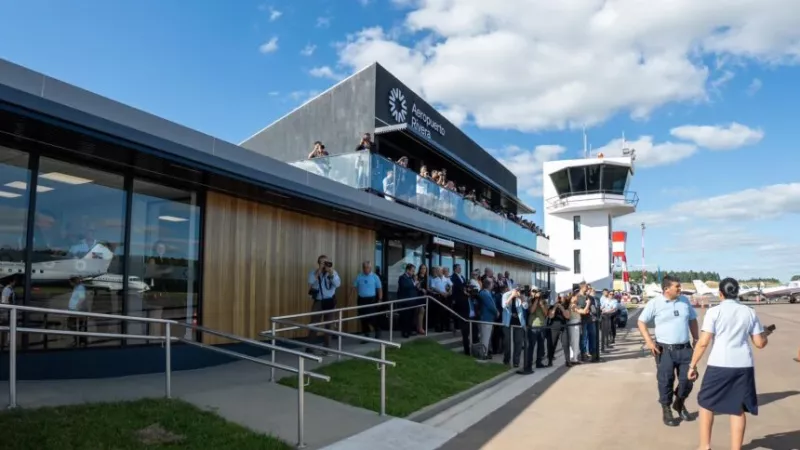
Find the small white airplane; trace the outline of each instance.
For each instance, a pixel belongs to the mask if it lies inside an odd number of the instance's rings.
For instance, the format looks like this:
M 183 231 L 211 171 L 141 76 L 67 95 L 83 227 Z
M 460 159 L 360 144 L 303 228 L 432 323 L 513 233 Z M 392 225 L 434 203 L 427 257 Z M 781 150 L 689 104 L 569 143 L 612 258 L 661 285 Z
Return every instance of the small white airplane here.
M 66 258 L 35 262 L 31 264 L 31 280 L 34 286 L 41 285 L 66 283 L 73 277 L 80 277 L 83 281 L 85 286 L 100 289 L 115 291 L 121 291 L 123 287 L 123 275 L 108 273 L 108 269 L 115 255 L 105 245 L 97 243 L 82 258 Z M 21 261 L 0 261 L 0 279 L 6 279 L 13 275 L 25 273 L 25 263 Z M 141 292 L 149 290 L 149 286 L 138 277 L 129 276 L 129 288 L 134 291 Z
M 800 302 L 800 281 L 791 281 L 785 285 L 774 287 L 766 288 L 761 291 L 761 296 L 771 299 L 789 297 L 789 303 L 796 303 Z
M 711 288 L 704 282 L 700 280 L 693 280 L 693 284 L 696 290 L 695 295 L 704 296 L 718 296 L 719 290 Z M 746 285 L 740 285 L 739 299 L 744 300 L 745 297 L 758 292 L 758 288 L 753 288 Z

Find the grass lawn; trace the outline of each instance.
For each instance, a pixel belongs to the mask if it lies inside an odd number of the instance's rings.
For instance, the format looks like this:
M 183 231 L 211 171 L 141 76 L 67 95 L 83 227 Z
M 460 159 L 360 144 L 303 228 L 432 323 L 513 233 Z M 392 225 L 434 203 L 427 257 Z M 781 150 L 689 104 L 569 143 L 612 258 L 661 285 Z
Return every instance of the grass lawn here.
M 457 394 L 507 371 L 507 367 L 497 363 L 478 363 L 475 359 L 453 351 L 430 339 L 419 339 L 405 344 L 399 349 L 387 349 L 386 359 L 396 362 L 396 367 L 387 366 L 386 377 L 386 414 L 398 417 L 404 417 L 425 407 Z M 345 360 L 322 367 L 315 371 L 331 376 L 330 383 L 313 381 L 306 391 L 345 403 L 375 411 L 380 410 L 380 374 L 374 363 L 355 360 Z M 290 376 L 278 381 L 283 385 L 296 387 L 296 377 Z M 379 357 L 378 351 L 369 355 Z
M 243 450 L 286 450 L 294 448 L 274 438 L 258 434 L 181 401 L 164 399 L 130 402 L 95 404 L 0 412 L 0 450 L 136 450 L 140 449 Z

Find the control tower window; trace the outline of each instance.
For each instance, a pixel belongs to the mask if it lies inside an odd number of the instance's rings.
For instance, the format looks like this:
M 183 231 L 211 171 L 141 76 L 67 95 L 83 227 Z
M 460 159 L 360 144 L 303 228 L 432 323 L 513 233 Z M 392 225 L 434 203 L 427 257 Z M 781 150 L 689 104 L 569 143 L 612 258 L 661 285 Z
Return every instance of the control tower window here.
M 585 167 L 574 167 L 569 169 L 569 173 L 570 179 L 571 190 L 573 194 L 580 194 L 585 193 L 587 189 L 586 180 L 586 172 Z
M 566 196 L 570 194 L 570 184 L 569 180 L 568 169 L 564 169 L 553 173 L 550 176 L 553 183 L 556 191 L 560 198 L 561 197 Z
M 601 177 L 602 165 L 592 165 L 586 167 L 586 179 L 587 191 L 590 193 L 595 193 L 601 191 Z
M 602 190 L 607 193 L 620 195 L 624 195 L 624 193 L 628 177 L 629 169 L 626 167 L 607 165 L 603 168 L 602 179 Z

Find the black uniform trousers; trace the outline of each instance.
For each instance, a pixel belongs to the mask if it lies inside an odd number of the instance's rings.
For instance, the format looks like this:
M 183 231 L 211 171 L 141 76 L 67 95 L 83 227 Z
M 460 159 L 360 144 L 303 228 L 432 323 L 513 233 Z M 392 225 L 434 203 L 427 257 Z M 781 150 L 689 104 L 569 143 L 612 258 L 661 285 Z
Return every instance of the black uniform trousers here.
M 550 329 L 544 331 L 547 345 L 547 357 L 551 364 L 555 357 L 555 353 L 559 342 L 561 342 L 563 351 L 565 356 L 565 361 L 569 361 L 570 350 L 569 347 L 569 340 L 567 334 L 567 330 L 566 323 L 561 321 L 553 320 L 550 323 Z
M 693 386 L 693 382 L 688 379 L 688 372 L 693 352 L 692 348 L 689 343 L 675 345 L 671 345 L 656 343 L 661 352 L 656 358 L 659 401 L 662 405 L 669 405 L 673 403 L 673 396 L 676 395 L 680 399 L 686 399 L 691 393 Z M 678 385 L 675 389 L 675 383 L 676 373 L 678 380 Z
M 465 355 L 471 355 L 470 328 L 470 323 L 460 318 L 454 317 L 455 327 L 456 329 L 460 330 L 461 334 L 463 349 Z M 469 318 L 469 300 L 464 298 L 459 298 L 454 301 L 454 310 L 458 313 L 460 317 Z
M 379 331 L 378 322 L 379 324 L 379 316 L 374 316 L 363 317 L 360 319 L 361 325 L 361 332 L 365 335 L 372 331 L 377 335 Z M 377 303 L 377 296 L 367 297 L 363 297 L 359 296 L 357 299 L 357 305 L 360 306 L 372 305 Z M 360 314 L 364 315 L 378 312 L 377 308 L 368 308 L 362 308 Z

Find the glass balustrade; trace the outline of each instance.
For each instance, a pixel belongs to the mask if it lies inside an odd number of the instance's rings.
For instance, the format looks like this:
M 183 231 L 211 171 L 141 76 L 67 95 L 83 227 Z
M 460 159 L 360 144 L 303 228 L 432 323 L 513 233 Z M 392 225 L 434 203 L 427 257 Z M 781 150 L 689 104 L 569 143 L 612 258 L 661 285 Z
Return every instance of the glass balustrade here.
M 440 186 L 409 169 L 401 167 L 384 157 L 366 152 L 357 152 L 293 162 L 291 165 L 357 189 L 368 189 L 383 196 L 389 201 L 398 201 L 436 214 L 452 221 L 518 244 L 531 249 L 537 249 L 537 235 L 530 230 L 450 190 Z

